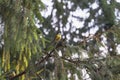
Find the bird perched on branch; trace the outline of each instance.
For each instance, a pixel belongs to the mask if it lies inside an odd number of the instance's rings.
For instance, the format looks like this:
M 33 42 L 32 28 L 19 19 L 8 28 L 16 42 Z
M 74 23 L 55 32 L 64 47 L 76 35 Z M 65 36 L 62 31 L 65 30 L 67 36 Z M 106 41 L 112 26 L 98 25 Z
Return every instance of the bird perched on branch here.
M 60 41 L 62 37 L 60 33 L 56 34 L 56 35 L 54 39 L 55 42 L 59 42 Z
M 57 33 L 53 39 L 50 43 L 51 44 L 48 44 L 44 50 L 47 51 L 48 51 L 56 47 L 57 45 L 58 43 L 59 45 L 60 40 L 61 42 L 62 37 L 60 33 Z

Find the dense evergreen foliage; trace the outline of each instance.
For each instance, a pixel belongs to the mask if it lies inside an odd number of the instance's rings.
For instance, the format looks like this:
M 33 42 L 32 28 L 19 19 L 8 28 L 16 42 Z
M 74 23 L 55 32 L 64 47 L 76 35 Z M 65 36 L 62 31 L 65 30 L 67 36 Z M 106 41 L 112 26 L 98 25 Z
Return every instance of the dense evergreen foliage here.
M 3 80 L 61 80 L 119 80 L 120 76 L 120 61 L 119 63 L 120 58 L 120 54 L 119 50 L 120 44 L 120 3 L 115 0 L 50 0 L 46 1 L 36 0 L 0 0 L 0 79 Z M 55 41 L 54 38 L 57 33 L 61 33 L 62 37 L 61 41 Z

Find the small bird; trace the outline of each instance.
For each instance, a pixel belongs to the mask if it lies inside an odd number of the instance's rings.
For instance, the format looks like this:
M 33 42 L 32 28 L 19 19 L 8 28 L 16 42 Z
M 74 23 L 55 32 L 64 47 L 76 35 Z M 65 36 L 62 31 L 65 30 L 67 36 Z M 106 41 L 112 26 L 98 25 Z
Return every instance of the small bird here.
M 57 46 L 55 45 L 58 45 L 62 38 L 61 34 L 59 33 L 58 32 L 50 43 L 49 46 L 48 44 L 44 50 L 47 51 L 51 50 Z
M 57 42 L 59 42 L 61 39 L 62 38 L 60 33 L 58 33 L 55 37 L 54 41 Z

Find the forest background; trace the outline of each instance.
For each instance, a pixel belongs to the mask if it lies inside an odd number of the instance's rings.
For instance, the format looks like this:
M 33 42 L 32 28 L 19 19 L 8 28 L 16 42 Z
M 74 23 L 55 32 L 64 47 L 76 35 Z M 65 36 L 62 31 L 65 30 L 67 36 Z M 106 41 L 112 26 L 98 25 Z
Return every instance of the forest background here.
M 45 1 L 37 0 L 0 0 L 0 79 L 3 80 L 61 80 L 120 80 L 120 40 L 120 2 L 117 0 L 49 0 Z M 59 41 L 55 41 L 54 38 L 57 34 L 57 33 L 61 33 L 62 38 Z

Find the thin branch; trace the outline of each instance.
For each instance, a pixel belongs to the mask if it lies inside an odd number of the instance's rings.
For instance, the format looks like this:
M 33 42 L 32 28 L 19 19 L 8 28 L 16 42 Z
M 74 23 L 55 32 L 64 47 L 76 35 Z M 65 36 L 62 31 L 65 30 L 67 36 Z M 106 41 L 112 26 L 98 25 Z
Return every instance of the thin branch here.
M 54 48 L 50 53 L 46 53 L 48 54 L 35 64 L 36 65 L 40 64 L 46 60 L 50 57 L 51 57 L 51 55 L 55 50 Z
M 55 51 L 56 47 L 49 52 L 51 53 L 46 53 L 48 54 L 34 65 L 36 65 L 40 64 L 46 60 L 50 57 L 51 57 L 51 54 Z M 19 77 L 25 74 L 26 74 L 27 71 L 25 69 L 24 71 L 15 76 L 11 77 L 10 80 L 14 80 L 14 79 Z
M 21 75 L 26 74 L 26 70 L 24 70 L 24 71 L 15 76 L 12 77 L 8 80 L 13 80 L 18 77 L 23 76 Z

